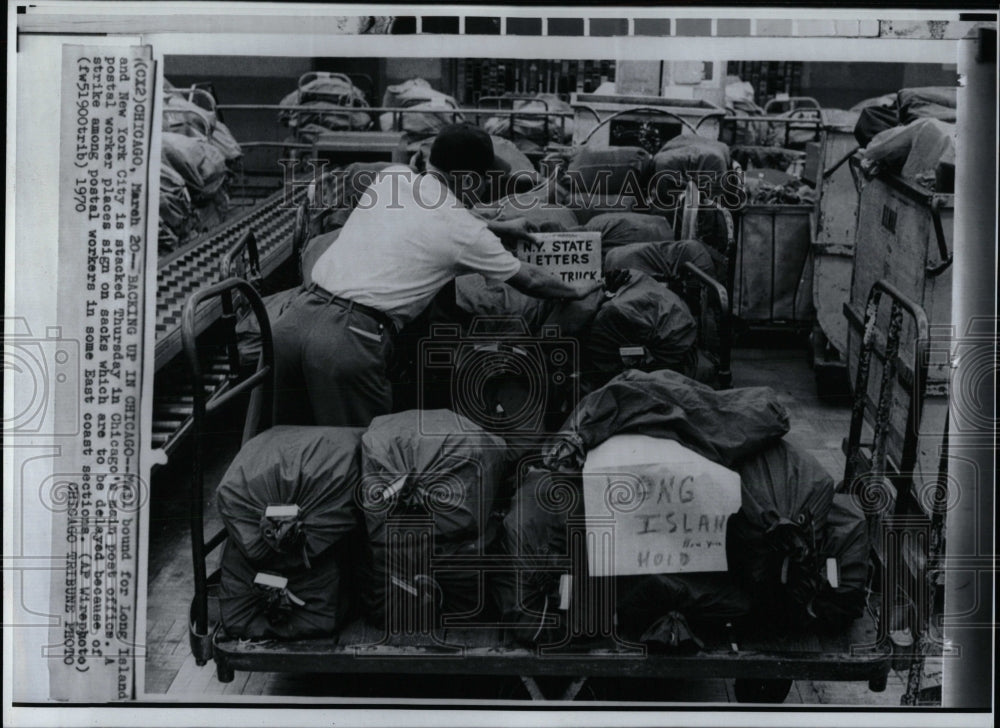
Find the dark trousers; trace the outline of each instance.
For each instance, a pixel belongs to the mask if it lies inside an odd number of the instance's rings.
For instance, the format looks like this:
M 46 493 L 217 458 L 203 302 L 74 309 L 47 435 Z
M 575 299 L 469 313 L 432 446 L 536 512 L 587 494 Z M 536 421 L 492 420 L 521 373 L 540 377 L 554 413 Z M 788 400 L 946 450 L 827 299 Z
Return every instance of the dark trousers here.
M 388 364 L 393 352 L 393 333 L 369 315 L 349 306 L 342 305 L 319 293 L 304 289 L 273 325 L 276 377 L 276 420 L 278 424 L 367 427 L 374 417 L 390 413 L 392 406 L 392 389 L 388 373 Z

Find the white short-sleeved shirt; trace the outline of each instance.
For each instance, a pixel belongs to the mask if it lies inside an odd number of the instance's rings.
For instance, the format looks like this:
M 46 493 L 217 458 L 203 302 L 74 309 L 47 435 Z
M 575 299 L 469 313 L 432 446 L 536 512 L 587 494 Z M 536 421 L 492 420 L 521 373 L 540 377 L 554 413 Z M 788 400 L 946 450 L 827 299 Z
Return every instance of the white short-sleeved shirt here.
M 520 270 L 520 261 L 503 246 L 498 237 L 489 231 L 485 222 L 468 211 L 445 185 L 431 175 L 419 174 L 402 165 L 392 165 L 379 173 L 377 179 L 365 192 L 344 226 L 338 239 L 315 263 L 312 273 L 313 282 L 333 294 L 385 312 L 399 328 L 417 317 L 443 286 L 456 276 L 468 273 L 479 273 L 494 282 L 506 281 Z

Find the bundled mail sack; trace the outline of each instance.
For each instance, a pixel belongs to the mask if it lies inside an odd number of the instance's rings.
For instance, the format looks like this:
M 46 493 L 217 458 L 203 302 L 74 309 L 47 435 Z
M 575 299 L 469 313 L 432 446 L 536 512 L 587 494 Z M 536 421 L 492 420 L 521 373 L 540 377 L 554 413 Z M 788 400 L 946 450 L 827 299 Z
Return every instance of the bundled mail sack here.
M 632 212 L 620 212 L 618 213 L 603 213 L 590 218 L 584 225 L 584 230 L 601 232 L 602 254 L 625 244 L 655 241 L 672 241 L 674 237 L 673 230 L 665 218 L 661 216 Z
M 664 284 L 638 271 L 632 271 L 631 279 L 602 304 L 592 322 L 586 351 L 588 363 L 597 376 L 609 377 L 631 368 L 647 371 L 669 369 L 692 374 L 697 355 L 695 348 L 697 333 L 696 324 L 685 302 Z
M 219 150 L 204 138 L 195 138 L 172 132 L 164 131 L 162 135 L 162 155 L 171 167 L 183 177 L 193 202 L 212 200 L 221 189 L 226 180 L 227 170 L 225 157 Z
M 165 229 L 166 235 L 160 234 L 161 253 L 174 249 L 184 242 L 194 225 L 195 217 L 190 196 L 183 177 L 172 167 L 164 156 L 160 169 L 159 219 L 161 230 Z M 164 240 L 169 240 L 169 245 L 163 245 Z
M 617 623 L 621 637 L 644 644 L 653 652 L 695 652 L 705 644 L 699 634 L 715 633 L 725 628 L 726 623 L 741 620 L 751 612 L 750 596 L 726 573 L 692 573 L 688 574 L 658 574 L 618 577 L 616 588 Z
M 569 208 L 556 202 L 547 201 L 544 189 L 536 189 L 526 192 L 510 195 L 487 205 L 477 205 L 473 210 L 483 217 L 501 222 L 523 218 L 542 232 L 560 232 L 575 229 L 579 224 L 576 214 Z
M 874 137 L 886 130 L 899 125 L 898 107 L 893 103 L 889 105 L 874 104 L 860 109 L 858 119 L 854 128 L 854 136 L 860 148 L 866 147 Z
M 555 472 L 527 465 L 519 469 L 515 491 L 505 516 L 498 550 L 511 565 L 511 569 L 491 574 L 490 586 L 508 637 L 521 644 L 556 644 L 566 637 L 568 610 L 562 608 L 575 594 L 562 594 L 560 588 L 579 591 L 584 574 L 571 574 L 572 569 L 566 566 L 570 559 L 569 518 L 583 515 L 582 487 L 579 472 Z M 571 575 L 577 577 L 567 582 L 563 577 Z M 579 565 L 585 566 L 585 559 L 578 558 Z
M 495 168 L 489 171 L 484 192 L 484 200 L 496 200 L 509 195 L 528 192 L 540 184 L 542 179 L 529 158 L 510 140 L 499 136 L 492 136 Z
M 819 552 L 817 567 L 820 578 L 819 587 L 808 610 L 815 623 L 821 630 L 835 632 L 843 630 L 863 614 L 866 604 L 866 595 L 870 565 L 870 546 L 865 515 L 852 496 L 847 494 L 835 494 L 827 517 Z
M 479 569 L 432 571 L 432 560 L 437 555 L 481 554 L 495 535 L 489 528 L 495 493 L 506 474 L 508 459 L 505 441 L 450 410 L 411 410 L 375 418 L 362 439 L 362 506 L 370 543 L 369 574 L 363 599 L 368 618 L 377 626 L 406 614 L 440 614 L 475 610 L 485 586 Z
M 935 170 L 942 158 L 954 155 L 955 145 L 954 141 L 955 125 L 934 119 L 927 118 L 918 120 L 906 126 L 894 127 L 876 135 L 862 153 L 864 163 L 871 175 L 884 171 L 896 173 L 912 181 L 918 182 L 926 176 L 933 180 Z
M 471 316 L 486 316 L 494 318 L 495 330 L 510 333 L 527 332 L 536 337 L 544 326 L 551 325 L 559 326 L 559 336 L 578 338 L 585 336 L 600 304 L 602 294 L 598 290 L 581 300 L 567 300 L 539 299 L 520 292 L 508 284 L 491 282 L 478 273 L 457 277 L 455 284 L 457 306 Z
M 420 78 L 414 78 L 401 83 L 388 86 L 383 97 L 382 106 L 426 110 L 430 112 L 436 110 L 458 110 L 458 105 L 454 98 L 432 88 L 427 80 Z M 399 130 L 405 132 L 409 141 L 421 140 L 434 135 L 446 126 L 463 121 L 462 115 L 458 113 L 419 113 L 407 112 L 398 115 Z M 394 131 L 394 113 L 386 112 L 380 115 L 381 130 Z
M 920 125 L 900 173 L 902 177 L 928 189 L 936 189 L 938 171 L 942 164 L 950 164 L 953 171 L 956 148 L 955 145 L 954 126 L 931 119 L 914 122 L 913 126 Z
M 327 130 L 361 130 L 369 128 L 372 123 L 371 115 L 363 109 L 369 105 L 363 92 L 342 74 L 328 74 L 313 79 L 281 99 L 279 106 L 283 107 L 278 116 L 280 123 L 295 130 L 300 138 L 312 141 Z M 309 107 L 306 109 L 297 109 L 293 107 Z
M 237 323 L 235 328 L 241 367 L 256 367 L 262 348 L 261 332 L 258 319 L 249 308 Z M 301 291 L 300 287 L 294 287 L 266 296 L 262 300 L 264 304 L 272 331 L 276 321 L 291 304 Z
M 718 271 L 714 260 L 707 247 L 698 240 L 669 241 L 663 242 L 638 242 L 619 246 L 608 251 L 603 260 L 604 271 L 624 268 L 639 271 L 649 276 L 662 280 L 676 277 L 684 264 L 690 262 L 708 275 L 718 277 Z
M 225 546 L 222 560 L 219 596 L 222 627 L 228 636 L 240 639 L 264 640 L 269 639 L 289 640 L 328 637 L 343 627 L 351 605 L 351 585 L 336 554 L 328 554 L 307 568 L 302 567 L 288 570 L 262 570 L 254 566 L 234 543 L 230 541 Z
M 538 94 L 535 98 L 515 101 L 512 107 L 515 111 L 531 112 L 529 116 L 507 115 L 491 117 L 483 123 L 483 128 L 493 135 L 508 136 L 512 131 L 515 138 L 529 140 L 542 148 L 550 143 L 566 144 L 571 141 L 573 134 L 573 118 L 560 119 L 552 116 L 546 117 L 542 113 L 574 113 L 571 106 L 554 94 Z
M 226 125 L 219 121 L 215 112 L 205 109 L 177 94 L 170 94 L 165 97 L 163 115 L 163 130 L 198 138 L 205 138 L 222 153 L 228 163 L 234 162 L 242 157 L 242 149 Z M 196 121 L 195 117 L 201 120 Z
M 308 568 L 353 531 L 358 522 L 356 497 L 361 477 L 359 457 L 362 429 L 295 426 L 276 426 L 258 435 L 243 446 L 221 480 L 217 492 L 217 505 L 231 540 L 251 563 L 263 567 L 282 569 Z
M 742 506 L 727 523 L 727 559 L 730 573 L 751 593 L 757 606 L 764 610 L 777 610 L 791 619 L 803 619 L 819 587 L 817 565 L 834 493 L 834 485 L 831 477 L 814 457 L 782 440 L 743 460 L 737 467 L 741 480 Z
M 772 389 L 765 387 L 738 388 L 716 391 L 677 372 L 662 370 L 648 373 L 629 369 L 582 398 L 557 435 L 544 448 L 545 461 L 548 466 L 582 467 L 586 452 L 617 434 L 636 433 L 673 439 L 716 463 L 729 467 L 779 440 L 789 431 L 788 413 Z
M 584 146 L 579 148 L 567 166 L 566 173 L 569 179 L 571 191 L 577 194 L 608 196 L 629 195 L 635 197 L 642 196 L 650 178 L 651 168 L 651 155 L 640 147 L 630 147 L 626 146 L 602 148 L 593 148 Z
M 684 187 L 686 180 L 698 174 L 704 174 L 707 178 L 716 180 L 731 167 L 729 146 L 722 142 L 702 137 L 681 135 L 666 142 L 652 160 L 653 175 L 661 177 L 664 185 L 671 186 L 675 189 Z
M 565 195 L 565 205 L 573 211 L 581 225 L 587 224 L 590 220 L 599 215 L 607 214 L 630 213 L 640 206 L 640 201 L 633 195 L 590 195 L 582 193 L 574 193 Z
M 957 118 L 957 87 L 919 87 L 902 89 L 897 93 L 897 100 L 899 120 L 903 125 L 908 124 L 918 119 L 927 118 L 936 119 L 944 122 L 955 123 Z

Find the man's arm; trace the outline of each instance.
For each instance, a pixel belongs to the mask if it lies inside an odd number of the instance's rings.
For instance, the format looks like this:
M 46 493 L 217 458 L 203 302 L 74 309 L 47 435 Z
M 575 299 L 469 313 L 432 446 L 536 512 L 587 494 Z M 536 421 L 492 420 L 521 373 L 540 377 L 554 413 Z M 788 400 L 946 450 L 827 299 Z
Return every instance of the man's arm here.
M 505 282 L 524 294 L 538 298 L 579 300 L 586 297 L 601 287 L 603 282 L 590 280 L 586 281 L 566 282 L 537 265 L 522 261 L 518 272 Z
M 530 223 L 524 218 L 518 218 L 506 221 L 490 220 L 486 220 L 487 228 L 495 235 L 501 239 L 505 247 L 512 248 L 516 246 L 518 240 L 522 240 L 533 241 L 532 233 L 537 231 L 537 226 Z

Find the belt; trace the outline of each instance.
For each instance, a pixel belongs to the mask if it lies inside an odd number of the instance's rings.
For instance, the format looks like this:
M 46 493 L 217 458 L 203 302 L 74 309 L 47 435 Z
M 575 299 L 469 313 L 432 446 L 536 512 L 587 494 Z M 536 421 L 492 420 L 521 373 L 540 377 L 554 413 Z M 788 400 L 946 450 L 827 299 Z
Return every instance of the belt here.
M 316 283 L 311 283 L 306 290 L 310 293 L 324 299 L 328 303 L 332 303 L 341 307 L 349 312 L 356 311 L 365 315 L 377 322 L 395 336 L 396 328 L 391 318 L 385 313 L 370 306 L 337 296 L 327 291 Z

